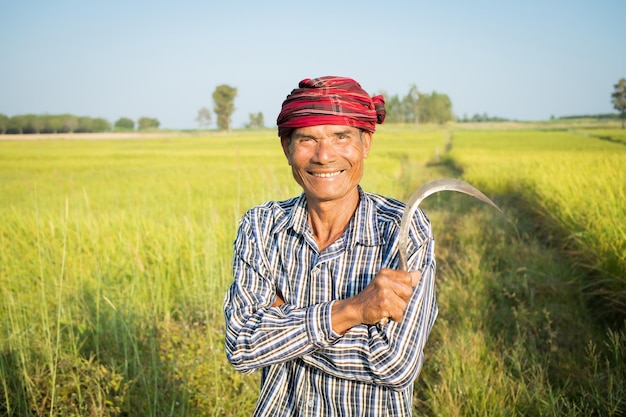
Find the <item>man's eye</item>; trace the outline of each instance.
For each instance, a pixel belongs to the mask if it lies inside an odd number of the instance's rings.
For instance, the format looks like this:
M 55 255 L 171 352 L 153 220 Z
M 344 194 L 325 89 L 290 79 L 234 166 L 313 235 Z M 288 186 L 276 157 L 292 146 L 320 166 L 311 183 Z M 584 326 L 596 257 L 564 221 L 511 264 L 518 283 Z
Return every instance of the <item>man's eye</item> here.
M 312 145 L 315 141 L 313 138 L 307 137 L 302 137 L 298 139 L 296 143 L 299 145 L 306 146 Z

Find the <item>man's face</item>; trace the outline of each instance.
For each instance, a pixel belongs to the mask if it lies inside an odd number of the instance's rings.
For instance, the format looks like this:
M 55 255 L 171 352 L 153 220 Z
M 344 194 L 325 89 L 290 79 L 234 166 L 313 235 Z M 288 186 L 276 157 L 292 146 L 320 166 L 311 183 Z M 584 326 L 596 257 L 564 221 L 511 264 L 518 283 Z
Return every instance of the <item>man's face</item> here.
M 363 173 L 363 162 L 370 150 L 372 134 L 350 126 L 334 125 L 322 125 L 299 128 L 293 131 L 291 138 L 282 138 L 281 142 L 295 179 L 303 188 L 310 203 L 319 203 L 327 201 L 337 201 L 358 196 L 357 188 Z

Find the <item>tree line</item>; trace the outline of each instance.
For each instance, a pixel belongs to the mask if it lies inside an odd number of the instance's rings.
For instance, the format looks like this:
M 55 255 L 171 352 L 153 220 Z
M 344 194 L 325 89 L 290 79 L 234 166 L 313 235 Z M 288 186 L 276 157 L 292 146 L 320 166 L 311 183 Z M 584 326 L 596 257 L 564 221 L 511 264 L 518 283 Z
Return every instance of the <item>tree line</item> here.
M 379 93 L 385 97 L 385 105 L 387 114 L 385 123 L 405 123 L 409 124 L 430 123 L 435 123 L 442 124 L 455 119 L 452 110 L 452 103 L 448 95 L 434 91 L 430 93 L 426 93 L 419 91 L 416 85 L 411 85 L 408 92 L 405 96 L 394 95 L 390 95 L 384 92 Z
M 103 118 L 95 118 L 83 116 L 77 116 L 70 114 L 51 115 L 47 114 L 41 115 L 32 114 L 20 115 L 9 117 L 0 113 L 0 134 L 28 134 L 51 133 L 94 133 L 116 131 L 134 131 L 135 127 L 139 130 L 151 130 L 158 129 L 160 124 L 156 118 L 144 117 L 139 118 L 136 123 L 132 119 L 124 117 L 119 118 L 114 124 Z
M 429 93 L 420 92 L 414 84 L 405 96 L 389 95 L 384 92 L 379 93 L 385 97 L 387 114 L 385 123 L 437 123 L 441 124 L 454 119 L 451 100 L 448 95 L 435 92 Z M 212 95 L 213 101 L 213 111 L 216 116 L 216 123 L 219 130 L 231 131 L 231 117 L 235 110 L 234 102 L 237 95 L 237 88 L 224 84 L 216 87 Z M 201 129 L 209 127 L 212 121 L 212 114 L 208 107 L 203 107 L 198 110 L 196 121 Z M 249 120 L 245 127 L 249 129 L 264 128 L 264 115 L 260 112 L 249 114 Z
M 138 130 L 158 130 L 160 123 L 156 118 L 140 117 L 136 124 L 132 119 L 121 117 L 112 125 L 104 118 L 79 117 L 70 114 L 52 115 L 39 115 L 29 114 L 9 117 L 0 113 L 0 134 L 12 133 L 17 134 L 42 133 L 84 133 L 116 131 L 134 131 L 136 126 Z M 452 111 L 452 103 L 448 95 L 434 91 L 430 93 L 421 92 L 414 83 L 405 96 L 387 94 L 383 91 L 379 93 L 385 97 L 387 114 L 386 123 L 404 123 L 408 124 L 431 123 L 443 124 L 449 121 L 466 122 L 497 122 L 510 120 L 499 117 L 489 117 L 487 113 L 477 114 L 471 117 L 456 118 Z M 234 104 L 238 88 L 223 84 L 217 86 L 212 95 L 213 101 L 213 111 L 216 116 L 216 123 L 219 130 L 231 131 L 231 117 L 236 109 Z M 614 108 L 620 112 L 623 128 L 626 117 L 626 79 L 622 78 L 615 86 L 611 97 Z M 212 123 L 212 113 L 206 106 L 198 110 L 196 121 L 201 129 L 207 129 Z M 250 129 L 265 128 L 263 113 L 249 113 L 249 121 L 244 127 Z

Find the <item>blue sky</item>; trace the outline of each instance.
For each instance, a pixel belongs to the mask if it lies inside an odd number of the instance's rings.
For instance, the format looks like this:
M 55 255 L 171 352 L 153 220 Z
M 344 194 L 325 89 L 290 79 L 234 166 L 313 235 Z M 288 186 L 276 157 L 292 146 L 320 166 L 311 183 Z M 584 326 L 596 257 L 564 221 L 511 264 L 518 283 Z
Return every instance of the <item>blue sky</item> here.
M 118 1 L 96 2 L 74 1 L 0 1 L 0 112 L 9 116 L 28 113 L 64 113 L 105 118 L 112 122 L 121 117 L 156 117 L 164 128 L 180 129 L 196 127 L 195 117 L 200 106 L 212 107 L 211 94 L 217 85 L 228 84 L 238 88 L 233 125 L 238 128 L 248 121 L 250 113 L 262 112 L 267 126 L 273 126 L 283 100 L 302 78 L 337 74 L 355 78 L 368 91 L 405 95 L 413 83 L 422 91 L 448 93 L 456 115 L 482 113 L 521 120 L 541 120 L 566 115 L 614 112 L 609 98 L 615 83 L 626 75 L 626 0 L 566 1 L 419 1 L 271 1 Z

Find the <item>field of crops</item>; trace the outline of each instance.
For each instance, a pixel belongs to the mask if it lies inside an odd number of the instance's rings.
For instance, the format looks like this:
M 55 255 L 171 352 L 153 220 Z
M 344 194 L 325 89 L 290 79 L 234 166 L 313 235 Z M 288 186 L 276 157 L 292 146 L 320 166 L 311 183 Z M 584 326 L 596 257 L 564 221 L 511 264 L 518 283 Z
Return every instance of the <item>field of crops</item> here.
M 618 141 L 625 136 L 622 130 L 591 130 L 586 132 L 549 131 L 533 132 L 518 131 L 456 132 L 453 140 L 454 146 L 449 156 L 462 171 L 465 179 L 499 194 L 511 196 L 515 195 L 529 203 L 560 230 L 576 260 L 597 271 L 596 277 L 588 282 L 589 290 L 601 296 L 604 311 L 626 318 L 626 211 L 626 147 Z
M 231 246 L 239 218 L 246 209 L 269 199 L 282 199 L 301 193 L 291 176 L 274 131 L 204 136 L 180 136 L 163 139 L 0 141 L 0 415 L 250 416 L 258 392 L 258 376 L 236 374 L 224 358 L 221 302 L 231 279 Z M 626 409 L 626 339 L 623 321 L 625 295 L 626 151 L 620 129 L 543 131 L 530 129 L 489 130 L 397 127 L 389 125 L 377 132 L 362 184 L 365 189 L 404 200 L 421 182 L 441 176 L 459 176 L 482 188 L 504 208 L 505 216 L 459 196 L 441 195 L 425 201 L 437 238 L 439 316 L 428 344 L 424 369 L 416 385 L 415 406 L 419 415 L 622 415 Z

